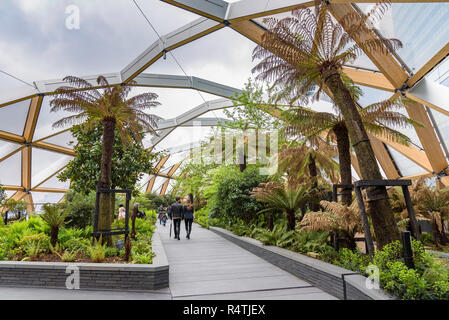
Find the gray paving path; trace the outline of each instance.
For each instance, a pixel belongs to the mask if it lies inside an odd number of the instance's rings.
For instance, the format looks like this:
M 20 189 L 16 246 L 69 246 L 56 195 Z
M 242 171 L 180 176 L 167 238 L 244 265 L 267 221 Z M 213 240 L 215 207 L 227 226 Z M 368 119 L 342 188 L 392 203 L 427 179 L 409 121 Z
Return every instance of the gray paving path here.
M 183 224 L 181 231 L 181 241 L 169 237 L 169 223 L 165 228 L 158 225 L 156 231 L 159 232 L 170 264 L 170 288 L 148 292 L 102 291 L 4 287 L 0 287 L 0 300 L 14 300 L 18 299 L 29 300 L 164 300 L 169 299 L 192 300 L 200 299 L 229 300 L 238 299 L 253 300 L 328 300 L 336 298 L 239 247 L 216 234 L 197 225 L 193 225 L 192 236 L 190 240 L 186 239 Z
M 212 232 L 194 224 L 190 240 L 185 238 L 185 229 L 181 224 L 181 241 L 169 236 L 169 222 L 166 227 L 158 225 L 156 230 L 160 233 L 170 266 L 170 289 L 173 299 L 189 300 L 194 299 L 214 299 L 218 300 L 239 299 L 257 300 L 264 299 L 289 299 L 320 300 L 337 299 L 332 296 L 306 282 L 275 266 Z

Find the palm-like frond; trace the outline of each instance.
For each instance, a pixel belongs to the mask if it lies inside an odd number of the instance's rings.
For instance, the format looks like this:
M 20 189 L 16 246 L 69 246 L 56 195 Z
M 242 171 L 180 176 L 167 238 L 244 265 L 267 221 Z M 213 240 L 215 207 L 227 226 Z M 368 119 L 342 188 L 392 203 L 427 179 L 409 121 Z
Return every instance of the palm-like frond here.
M 264 35 L 261 44 L 254 49 L 252 58 L 262 60 L 251 70 L 258 73 L 257 79 L 265 80 L 271 83 L 273 87 L 279 87 L 291 93 L 283 96 L 289 96 L 291 102 L 295 96 L 304 96 L 318 85 L 318 89 L 314 97 L 318 99 L 322 90 L 324 90 L 326 77 L 331 73 L 336 71 L 342 74 L 342 67 L 353 61 L 364 52 L 369 53 L 376 52 L 389 53 L 401 46 L 400 41 L 395 39 L 371 38 L 364 36 L 372 31 L 367 23 L 371 23 L 380 17 L 389 5 L 388 3 L 377 4 L 367 15 L 363 16 L 358 14 L 348 15 L 338 22 L 333 19 L 326 5 L 318 0 L 315 4 L 315 10 L 303 7 L 292 11 L 292 16 L 281 19 L 272 17 L 264 19 L 267 30 Z M 359 39 L 357 43 L 352 39 Z
M 298 146 L 291 146 L 279 152 L 278 159 L 278 164 L 279 172 L 286 172 L 288 176 L 289 185 L 294 186 L 298 186 L 303 182 L 301 178 L 307 173 L 307 168 L 311 161 L 315 161 L 320 174 L 322 170 L 333 183 L 339 182 L 338 165 L 333 159 L 337 154 L 336 148 L 333 146 L 324 142 L 320 138 L 309 138 L 310 146 L 303 142 Z
M 301 230 L 315 231 L 320 230 L 332 231 L 335 230 L 343 230 L 353 236 L 355 233 L 363 230 L 362 223 L 356 200 L 349 206 L 343 205 L 335 202 L 321 201 L 320 203 L 324 210 L 325 211 L 313 212 L 307 213 L 301 222 L 300 221 Z
M 43 208 L 44 214 L 43 212 L 40 216 L 50 227 L 57 228 L 61 227 L 65 223 L 65 219 L 68 215 L 68 211 L 64 211 L 54 205 L 49 204 L 45 204 L 44 203 Z
M 62 118 L 53 124 L 54 127 L 64 127 L 70 125 L 84 123 L 90 127 L 106 118 L 114 118 L 122 141 L 125 146 L 133 139 L 140 142 L 143 137 L 143 134 L 148 132 L 153 133 L 156 121 L 161 118 L 144 112 L 161 104 L 155 100 L 159 97 L 154 93 L 144 93 L 128 98 L 127 97 L 131 89 L 131 85 L 110 85 L 104 76 L 98 76 L 97 81 L 98 87 L 102 88 L 102 92 L 84 79 L 72 76 L 63 79 L 69 85 L 58 88 L 55 92 L 55 98 L 50 102 L 51 112 L 64 111 L 77 114 Z
M 262 184 L 257 188 L 252 191 L 251 196 L 266 204 L 266 208 L 260 212 L 270 211 L 271 210 L 277 211 L 298 213 L 304 205 L 306 203 L 315 201 L 316 194 L 311 194 L 309 185 L 303 185 L 297 188 L 288 187 L 276 182 L 272 182 L 270 183 Z

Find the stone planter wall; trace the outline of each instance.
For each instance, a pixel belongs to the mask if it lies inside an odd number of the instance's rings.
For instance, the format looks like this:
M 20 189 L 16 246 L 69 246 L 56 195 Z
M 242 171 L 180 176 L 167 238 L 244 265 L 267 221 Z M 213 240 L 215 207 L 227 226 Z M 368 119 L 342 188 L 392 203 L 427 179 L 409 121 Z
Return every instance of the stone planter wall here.
M 66 279 L 74 273 L 74 267 L 78 267 L 79 273 L 80 285 L 79 289 L 83 290 L 87 289 L 96 290 L 116 290 L 145 291 L 159 289 L 168 287 L 169 283 L 169 267 L 166 255 L 164 250 L 158 232 L 154 232 L 152 239 L 152 248 L 156 255 L 153 260 L 153 264 L 126 264 L 86 263 L 40 262 L 0 261 L 0 286 L 33 287 L 58 288 L 66 288 Z
M 210 230 L 267 261 L 323 290 L 324 291 L 340 299 L 355 300 L 394 300 L 396 298 L 386 293 L 381 289 L 367 289 L 365 283 L 366 278 L 360 274 L 356 274 L 352 271 L 288 250 L 274 246 L 265 246 L 260 241 L 246 237 L 240 237 L 235 235 L 231 232 L 222 228 L 210 227 Z

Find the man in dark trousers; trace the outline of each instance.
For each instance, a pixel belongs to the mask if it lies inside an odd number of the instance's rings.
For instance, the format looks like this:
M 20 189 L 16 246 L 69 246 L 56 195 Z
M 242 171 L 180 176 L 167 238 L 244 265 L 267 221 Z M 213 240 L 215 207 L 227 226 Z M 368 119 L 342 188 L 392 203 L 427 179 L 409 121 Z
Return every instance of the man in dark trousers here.
M 181 201 L 180 197 L 176 197 L 176 202 L 171 205 L 170 220 L 171 218 L 174 225 L 174 238 L 180 240 L 180 228 L 181 222 L 184 218 L 184 207 L 181 203 Z

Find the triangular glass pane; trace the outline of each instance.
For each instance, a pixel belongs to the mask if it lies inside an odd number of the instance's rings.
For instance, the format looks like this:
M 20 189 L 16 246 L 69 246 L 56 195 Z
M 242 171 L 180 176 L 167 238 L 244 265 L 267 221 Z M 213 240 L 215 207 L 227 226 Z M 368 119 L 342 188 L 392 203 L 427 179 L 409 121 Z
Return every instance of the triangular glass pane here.
M 251 69 L 260 61 L 252 61 L 252 53 L 257 44 L 242 35 L 229 28 L 223 28 L 213 33 L 173 50 L 173 54 L 188 76 L 193 76 L 202 78 L 236 88 L 242 88 L 252 74 Z
M 63 182 L 58 179 L 57 176 L 54 176 L 39 186 L 39 187 L 46 188 L 68 189 L 69 189 L 70 185 L 70 181 L 67 181 Z
M 363 95 L 359 97 L 358 103 L 363 107 L 365 107 L 374 103 L 380 102 L 389 99 L 393 94 L 393 93 L 382 90 L 377 89 L 365 86 L 358 85 L 362 90 Z
M 55 193 L 35 192 L 31 192 L 36 213 L 37 212 L 41 212 L 43 204 L 50 203 L 55 204 L 53 203 L 57 203 L 63 198 L 64 194 L 60 193 Z
M 5 193 L 8 199 L 16 193 L 18 191 L 5 190 Z
M 77 144 L 77 139 L 72 135 L 71 131 L 66 131 L 49 138 L 42 141 L 45 142 L 53 144 L 59 146 L 68 148 L 73 149 L 73 146 Z
M 447 22 L 449 18 L 449 3 L 430 3 L 426 0 L 421 3 L 393 3 L 380 22 L 375 26 L 385 38 L 397 38 L 403 43 L 403 47 L 398 50 L 398 54 L 411 69 L 415 73 L 449 41 L 449 28 L 447 28 Z M 372 8 L 373 4 L 357 4 L 365 13 Z
M 20 148 L 20 145 L 13 143 L 0 140 L 0 158 L 1 158 Z
M 440 141 L 446 149 L 449 144 L 449 117 L 439 112 L 434 109 L 429 109 L 438 129 L 440 134 L 443 141 Z
M 0 184 L 7 185 L 21 186 L 21 153 L 19 152 L 1 162 L 0 163 Z
M 150 180 L 150 175 L 146 173 L 143 173 L 142 177 L 137 181 L 137 184 L 138 188 L 141 192 L 145 192 L 146 190 L 147 185 L 149 180 Z
M 423 168 L 392 148 L 388 146 L 387 145 L 388 150 L 399 169 L 403 177 L 424 173 L 428 172 Z
M 36 148 L 32 148 L 32 187 L 40 183 L 54 173 L 65 166 L 73 157 L 57 153 Z
M 69 126 L 61 128 L 61 127 L 57 128 L 53 128 L 53 124 L 57 121 L 65 117 L 70 116 L 76 114 L 63 111 L 54 112 L 50 112 L 50 101 L 54 98 L 51 96 L 46 96 L 43 100 L 38 120 L 36 125 L 36 129 L 34 137 L 34 140 L 38 140 L 59 132 L 65 129 L 69 128 Z
M 2 107 L 0 107 L 0 119 L 3 119 L 0 123 L 0 130 L 12 133 L 18 135 L 22 135 L 23 133 L 26 120 L 30 104 L 30 100 L 26 100 Z

